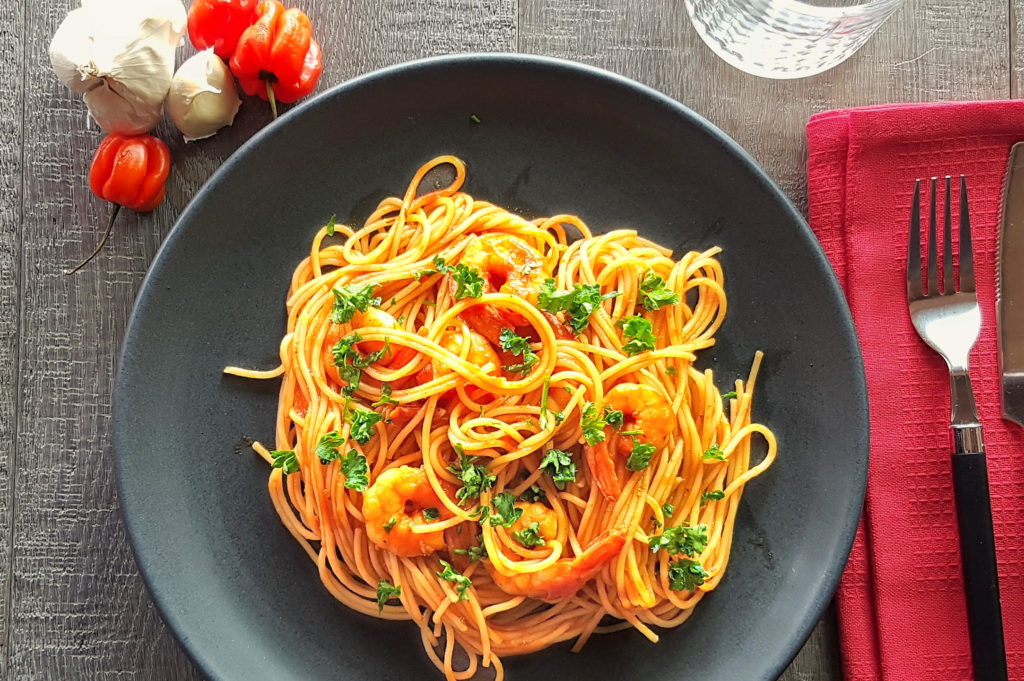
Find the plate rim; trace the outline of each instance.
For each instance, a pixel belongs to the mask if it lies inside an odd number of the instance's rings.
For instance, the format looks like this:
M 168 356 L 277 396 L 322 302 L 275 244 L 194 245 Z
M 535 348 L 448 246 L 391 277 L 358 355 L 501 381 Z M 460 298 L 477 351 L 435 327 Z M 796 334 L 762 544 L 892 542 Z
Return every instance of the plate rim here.
M 489 63 L 504 68 L 520 66 L 550 70 L 610 83 L 668 109 L 699 129 L 732 156 L 756 183 L 773 198 L 797 226 L 800 237 L 809 243 L 817 264 L 824 272 L 829 293 L 838 303 L 838 321 L 851 345 L 851 359 L 856 367 L 855 384 L 850 387 L 850 401 L 858 407 L 854 415 L 861 434 L 855 484 L 855 493 L 841 513 L 840 545 L 847 547 L 823 566 L 822 575 L 804 618 L 794 626 L 799 635 L 766 666 L 765 681 L 776 681 L 800 651 L 834 595 L 852 549 L 865 498 L 870 450 L 870 425 L 866 375 L 860 343 L 849 306 L 830 261 L 805 218 L 752 155 L 723 130 L 676 99 L 652 87 L 612 71 L 568 59 L 523 53 L 469 52 L 419 58 L 375 69 L 337 84 L 281 115 L 248 138 L 221 163 L 191 198 L 160 245 L 139 286 L 125 329 L 117 359 L 111 402 L 112 451 L 119 511 L 133 556 L 150 597 L 177 642 L 204 675 L 214 681 L 237 681 L 217 673 L 215 665 L 188 634 L 186 616 L 175 612 L 168 599 L 173 598 L 154 581 L 152 564 L 140 549 L 139 530 L 129 509 L 138 501 L 126 490 L 121 461 L 126 449 L 120 442 L 126 417 L 119 395 L 126 390 L 124 363 L 133 350 L 133 337 L 152 288 L 151 283 L 199 204 L 215 191 L 221 180 L 253 149 L 280 132 L 298 114 L 325 106 L 348 91 L 372 86 L 375 82 L 423 70 Z

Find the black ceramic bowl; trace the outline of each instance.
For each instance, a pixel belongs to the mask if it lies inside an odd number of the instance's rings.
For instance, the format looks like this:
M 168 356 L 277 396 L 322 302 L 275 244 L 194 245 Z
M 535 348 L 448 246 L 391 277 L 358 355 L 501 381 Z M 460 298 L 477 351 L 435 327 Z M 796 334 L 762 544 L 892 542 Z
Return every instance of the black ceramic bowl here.
M 591 681 L 614 674 L 647 681 L 687 678 L 750 681 L 775 678 L 796 653 L 831 596 L 845 562 L 862 504 L 866 473 L 868 434 L 865 381 L 848 309 L 821 250 L 801 217 L 746 153 L 717 129 L 673 100 L 624 78 L 567 62 L 516 55 L 470 55 L 415 62 L 375 72 L 330 90 L 267 127 L 230 158 L 195 198 L 161 248 L 139 295 L 125 341 L 116 386 L 115 445 L 122 505 L 139 566 L 165 618 L 204 673 L 219 681 L 382 679 L 438 679 L 412 624 L 387 622 L 353 613 L 335 601 L 320 584 L 314 566 L 280 523 L 266 494 L 266 464 L 238 444 L 244 435 L 272 442 L 277 384 L 222 377 L 225 364 L 273 366 L 284 325 L 283 303 L 290 275 L 316 230 L 331 215 L 359 224 L 382 197 L 402 192 L 416 167 L 440 153 L 455 153 L 468 164 L 467 191 L 529 216 L 577 213 L 597 232 L 628 226 L 680 253 L 720 244 L 729 300 L 728 316 L 715 345 L 701 357 L 724 382 L 746 374 L 755 349 L 767 356 L 755 399 L 754 417 L 774 429 L 781 445 L 777 463 L 744 492 L 728 574 L 683 626 L 664 632 L 657 646 L 632 631 L 594 638 L 579 655 L 565 645 L 505 662 L 510 681 Z

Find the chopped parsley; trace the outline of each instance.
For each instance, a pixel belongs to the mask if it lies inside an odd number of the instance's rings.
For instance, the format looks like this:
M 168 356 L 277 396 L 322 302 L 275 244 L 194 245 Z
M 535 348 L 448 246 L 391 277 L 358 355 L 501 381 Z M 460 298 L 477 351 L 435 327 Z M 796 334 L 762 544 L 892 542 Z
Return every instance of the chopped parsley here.
M 557 489 L 564 490 L 566 483 L 575 482 L 577 473 L 577 466 L 573 461 L 571 453 L 561 450 L 555 449 L 551 449 L 546 452 L 540 464 L 540 469 L 549 474 Z
M 455 445 L 455 450 L 459 457 L 458 468 L 454 465 L 448 466 L 448 470 L 459 478 L 463 485 L 456 493 L 456 497 L 461 501 L 472 498 L 478 498 L 483 491 L 491 488 L 496 480 L 497 475 L 488 475 L 486 465 L 477 464 L 478 457 L 466 455 L 461 445 Z
M 693 591 L 699 586 L 703 584 L 710 575 L 699 562 L 686 558 L 670 561 L 668 574 L 671 589 L 678 591 Z
M 549 424 L 548 417 L 549 412 L 548 408 L 550 384 L 550 376 L 545 378 L 542 389 L 539 422 L 541 429 L 547 430 Z
M 455 570 L 451 564 L 442 559 L 440 563 L 443 568 L 441 572 L 435 573 L 439 577 L 453 583 L 460 600 L 466 600 L 468 597 L 467 591 L 472 585 L 471 580 Z
M 675 508 L 673 504 L 666 503 L 662 507 L 663 514 L 666 519 L 671 517 L 674 513 Z
M 563 311 L 567 313 L 567 321 L 577 335 L 582 333 L 588 326 L 590 317 L 601 305 L 603 301 L 621 295 L 617 290 L 602 295 L 600 286 L 596 284 L 575 284 L 573 291 L 560 290 L 555 287 L 555 280 L 549 278 L 542 283 L 538 296 L 537 308 L 553 314 Z
M 678 370 L 673 366 L 669 366 L 665 369 L 665 373 L 670 376 L 677 376 L 678 374 Z
M 482 541 L 482 535 L 477 535 L 477 545 L 466 548 L 461 548 L 453 549 L 454 554 L 467 556 L 471 563 L 479 561 L 482 558 L 487 557 L 487 551 Z
M 708 526 L 704 524 L 693 526 L 667 527 L 661 535 L 649 537 L 649 545 L 652 552 L 657 552 L 662 549 L 666 550 L 669 555 L 683 554 L 688 555 L 697 555 L 705 550 L 708 540 Z
M 512 329 L 507 328 L 503 328 L 500 333 L 499 338 L 501 348 L 515 356 L 521 356 L 523 360 L 519 363 L 502 367 L 511 372 L 527 373 L 539 360 L 538 355 L 531 349 L 529 340 L 516 334 Z
M 484 281 L 477 270 L 473 269 L 460 262 L 454 269 L 448 271 L 457 285 L 455 296 L 456 301 L 467 297 L 476 298 L 480 297 L 483 293 Z
M 736 398 L 738 393 L 735 391 L 731 391 L 722 394 L 721 397 L 723 401 Z
M 473 113 L 474 114 L 470 114 L 469 118 L 470 122 L 474 124 L 478 124 L 482 122 L 480 118 L 477 114 Z
M 392 515 L 386 522 L 382 524 L 382 527 L 386 533 L 390 533 L 390 532 L 398 522 L 398 518 Z
M 541 535 L 539 522 L 531 522 L 526 528 L 511 533 L 513 538 L 526 548 L 530 548 L 545 545 L 545 539 Z
M 364 455 L 358 453 L 356 449 L 350 449 L 341 461 L 341 471 L 345 476 L 344 487 L 352 489 L 361 492 L 365 491 L 369 483 L 368 478 L 368 466 L 367 461 Z
M 350 322 L 356 311 L 366 312 L 371 306 L 380 306 L 381 298 L 373 296 L 374 287 L 372 283 L 352 284 L 335 287 L 332 291 L 335 298 L 331 314 L 332 323 L 339 324 Z
M 371 404 L 371 406 L 376 407 L 387 405 L 396 405 L 400 403 L 391 397 L 392 393 L 392 386 L 387 382 L 382 382 L 381 387 L 381 396 L 379 400 Z
M 355 344 L 363 339 L 358 333 L 353 333 L 340 339 L 332 348 L 333 360 L 335 365 L 338 369 L 338 376 L 348 384 L 342 391 L 344 395 L 351 395 L 359 386 L 362 374 L 362 370 L 375 363 L 391 351 L 386 338 L 383 347 L 379 350 L 364 356 L 355 348 Z
M 361 444 L 367 444 L 375 433 L 374 425 L 383 419 L 382 415 L 374 411 L 366 409 L 353 409 L 346 407 L 344 415 L 346 421 L 350 423 L 350 437 Z
M 664 306 L 678 304 L 680 300 L 679 295 L 670 289 L 666 288 L 664 279 L 649 269 L 642 278 L 640 286 L 640 301 L 646 309 L 654 311 Z
M 337 215 L 333 213 L 326 225 L 326 234 L 332 237 L 335 233 Z
M 520 495 L 520 499 L 528 503 L 535 503 L 546 499 L 547 495 L 543 488 L 535 484 L 528 488 Z
M 587 443 L 592 446 L 606 439 L 604 428 L 608 425 L 601 413 L 592 402 L 586 402 L 581 411 L 581 426 L 584 438 Z
M 639 471 L 647 468 L 656 449 L 654 444 L 638 442 L 634 440 L 632 452 L 628 458 L 626 465 L 627 469 L 631 471 Z
M 522 516 L 523 508 L 515 506 L 516 496 L 509 492 L 501 492 L 492 499 L 493 510 L 489 514 L 489 523 L 493 526 L 500 526 L 509 527 Z
M 623 337 L 628 340 L 623 346 L 624 351 L 631 356 L 647 351 L 654 350 L 656 341 L 651 322 L 638 315 L 619 320 L 618 324 L 623 330 Z
M 322 463 L 326 464 L 343 457 L 337 449 L 345 445 L 345 439 L 341 437 L 339 431 L 331 431 L 321 436 L 314 451 Z
M 717 443 L 713 443 L 701 456 L 705 459 L 723 461 L 727 458 L 724 452 Z
M 432 261 L 435 269 L 426 269 L 418 271 L 414 274 L 414 278 L 418 281 L 424 276 L 430 276 L 436 274 L 446 274 L 451 272 L 452 268 L 446 264 L 446 259 L 440 256 L 435 256 Z
M 269 453 L 273 459 L 272 467 L 282 469 L 285 475 L 297 472 L 300 468 L 294 450 L 273 450 Z
M 613 409 L 605 405 L 604 409 L 604 413 L 603 417 L 607 425 L 611 426 L 617 430 L 619 430 L 624 424 L 624 414 L 622 411 Z
M 422 513 L 425 520 L 432 521 L 438 520 L 440 516 L 439 509 L 434 507 L 423 508 Z
M 702 493 L 700 503 L 701 507 L 705 506 L 709 501 L 714 500 L 720 500 L 724 498 L 724 490 L 716 490 L 714 491 L 706 492 Z
M 384 606 L 390 599 L 400 597 L 402 592 L 400 586 L 392 585 L 388 580 L 380 580 L 377 589 L 377 600 L 379 611 L 382 611 Z

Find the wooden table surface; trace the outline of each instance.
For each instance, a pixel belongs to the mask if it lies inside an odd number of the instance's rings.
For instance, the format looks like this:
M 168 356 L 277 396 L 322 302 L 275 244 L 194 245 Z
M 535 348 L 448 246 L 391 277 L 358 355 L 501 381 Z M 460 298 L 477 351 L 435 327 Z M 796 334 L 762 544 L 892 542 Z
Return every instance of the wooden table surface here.
M 210 140 L 187 146 L 166 122 L 157 133 L 170 143 L 174 162 L 165 203 L 150 215 L 123 212 L 106 252 L 74 278 L 61 271 L 91 251 L 110 208 L 87 189 L 87 169 L 102 134 L 88 122 L 83 102 L 55 80 L 46 54 L 51 35 L 76 0 L 3 0 L 0 29 L 0 267 L 0 680 L 134 679 L 159 681 L 202 678 L 164 625 L 137 572 L 119 512 L 111 453 L 111 392 L 118 353 L 133 300 L 159 244 L 192 196 L 226 157 L 270 118 L 265 104 L 248 99 L 234 126 Z M 664 91 L 722 128 L 755 156 L 801 210 L 807 211 L 804 125 L 812 113 L 833 108 L 886 102 L 1007 98 L 1019 93 L 1024 60 L 1016 14 L 1024 10 L 1024 0 L 910 0 L 857 55 L 836 69 L 803 81 L 769 81 L 744 75 L 717 59 L 695 34 L 679 0 L 293 0 L 309 13 L 325 51 L 321 90 L 378 67 L 425 56 L 468 51 L 517 51 L 565 57 L 609 69 Z M 834 612 L 831 608 L 782 679 L 786 681 L 833 681 L 841 678 Z

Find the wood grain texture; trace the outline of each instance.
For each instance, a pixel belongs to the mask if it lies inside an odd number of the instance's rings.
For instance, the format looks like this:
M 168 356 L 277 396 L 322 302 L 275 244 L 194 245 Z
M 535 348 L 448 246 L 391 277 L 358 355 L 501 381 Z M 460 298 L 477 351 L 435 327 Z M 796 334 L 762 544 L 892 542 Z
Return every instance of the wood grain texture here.
M 110 451 L 110 405 L 114 366 L 133 299 L 159 244 L 192 195 L 229 154 L 270 119 L 263 101 L 248 99 L 234 125 L 210 140 L 188 145 L 166 123 L 157 133 L 171 145 L 174 163 L 166 203 L 148 216 L 123 211 L 107 251 L 72 280 L 60 271 L 89 252 L 110 208 L 89 193 L 84 177 L 101 133 L 88 123 L 83 104 L 52 77 L 46 51 L 50 36 L 75 0 L 42 3 L 2 0 L 5 21 L 0 27 L 0 82 L 5 82 L 5 106 L 0 108 L 0 308 L 15 313 L 0 315 L 0 618 L 5 624 L 0 677 L 13 681 L 61 679 L 194 679 L 201 678 L 167 632 L 137 574 L 118 511 Z M 632 3 L 615 0 L 301 0 L 324 46 L 325 68 L 320 90 L 376 67 L 447 52 L 522 50 L 574 59 L 620 72 L 663 90 L 710 119 L 753 153 L 801 209 L 806 209 L 804 124 L 811 113 L 831 108 L 894 101 L 1005 97 L 1022 79 L 1019 29 L 1012 21 L 1024 8 L 1024 0 L 911 0 L 853 60 L 821 76 L 787 83 L 747 77 L 718 60 L 694 33 L 678 0 Z M 826 616 L 783 679 L 787 681 L 832 681 L 839 678 L 834 616 Z
M 773 81 L 746 75 L 718 59 L 693 30 L 681 1 L 657 0 L 644 3 L 623 3 L 616 0 L 533 0 L 520 2 L 520 50 L 583 61 L 633 78 L 671 95 L 730 134 L 758 160 L 805 215 L 807 210 L 805 125 L 811 114 L 830 109 L 889 102 L 997 98 L 1009 95 L 1009 9 L 1004 0 L 988 0 L 966 3 L 955 0 L 910 0 L 851 60 L 820 76 L 790 81 Z M 841 679 L 834 609 L 830 608 L 781 681 L 831 681 Z
M 5 540 L 0 566 L 0 602 L 10 606 L 10 644 L 2 677 L 12 681 L 100 679 L 188 680 L 202 678 L 167 631 L 139 577 L 119 514 L 110 450 L 111 392 L 117 357 L 135 294 L 160 243 L 195 191 L 236 148 L 270 120 L 269 107 L 259 99 L 247 99 L 234 125 L 211 140 L 186 145 L 167 122 L 156 131 L 171 146 L 173 165 L 165 202 L 150 215 L 122 211 L 106 251 L 74 277 L 64 277 L 62 270 L 91 251 L 110 208 L 90 193 L 86 179 L 91 156 L 103 135 L 88 121 L 83 102 L 57 82 L 50 70 L 47 49 L 50 37 L 75 0 L 26 4 L 26 27 L 6 25 L 0 39 L 9 54 L 18 50 L 24 36 L 27 62 L 7 60 L 0 67 L 4 82 L 27 82 L 24 175 L 21 170 L 21 106 L 0 113 L 0 177 L 2 232 L 0 239 L 0 303 L 25 308 L 20 331 L 10 317 L 0 322 L 0 377 L 6 390 L 0 398 L 0 423 L 6 440 L 12 402 L 19 404 L 20 427 L 15 447 L 0 446 L 0 534 Z M 451 51 L 509 50 L 515 46 L 515 6 L 513 0 L 454 0 L 442 3 L 310 0 L 303 2 L 326 49 L 321 90 L 374 67 Z M 23 349 L 17 370 L 22 382 L 16 401 L 4 373 L 17 336 Z M 32 453 L 17 460 L 18 504 L 11 503 L 4 456 L 12 450 Z M 7 599 L 7 557 L 13 548 L 7 518 L 14 512 L 12 597 Z M 6 282 L 19 271 L 16 262 L 24 268 L 24 291 Z M 19 222 L 23 235 L 21 252 L 17 252 Z M 193 52 L 182 48 L 179 61 Z
M 0 25 L 0 51 L 7 57 L 0 61 L 0 82 L 5 83 L 4 106 L 0 107 L 0 679 L 7 678 L 7 659 L 10 610 L 9 597 L 11 586 L 11 528 L 15 481 L 13 474 L 15 459 L 16 408 L 18 389 L 17 373 L 20 308 L 19 299 L 21 272 L 20 264 L 23 128 L 24 103 L 23 58 L 23 2 L 19 0 L 3 0 L 0 11 L 6 20 Z

